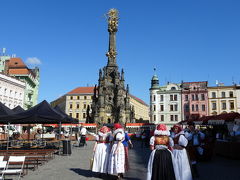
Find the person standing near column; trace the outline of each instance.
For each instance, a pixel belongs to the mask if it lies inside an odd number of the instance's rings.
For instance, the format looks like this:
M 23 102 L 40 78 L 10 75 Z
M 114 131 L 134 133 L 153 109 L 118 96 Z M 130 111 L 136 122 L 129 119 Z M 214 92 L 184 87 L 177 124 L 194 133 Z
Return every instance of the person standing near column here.
M 204 138 L 203 134 L 199 133 L 195 128 L 193 124 L 189 124 L 187 133 L 186 131 L 185 134 L 185 135 L 188 140 L 187 150 L 189 155 L 192 168 L 192 173 L 193 177 L 199 177 L 199 175 L 197 167 L 197 160 L 199 155 L 198 152 L 198 148 L 200 147 L 202 139 Z
M 150 147 L 152 151 L 149 159 L 148 166 L 147 176 L 147 180 L 179 180 L 178 177 L 179 177 L 175 161 L 172 153 L 168 148 L 170 145 L 170 139 L 169 137 L 170 133 L 167 129 L 166 125 L 162 124 L 159 124 L 154 132 L 154 136 L 151 137 L 150 142 Z
M 83 126 L 81 126 L 80 135 L 81 135 L 79 145 L 79 147 L 81 147 L 85 145 L 87 145 L 86 142 L 86 137 L 87 131 L 85 127 Z
M 116 123 L 115 125 L 114 123 L 113 141 L 113 145 L 109 156 L 109 160 L 108 173 L 110 174 L 117 175 L 118 179 L 121 179 L 121 177 L 125 172 L 125 166 L 124 168 L 125 162 L 125 154 L 124 147 L 122 143 L 124 141 L 125 135 L 124 131 L 122 127 L 119 123 Z
M 100 173 L 99 175 L 101 178 L 101 173 L 107 173 L 108 158 L 110 151 L 110 144 L 112 140 L 112 134 L 110 130 L 107 126 L 103 126 L 99 131 L 97 136 L 96 134 L 96 141 L 93 150 L 94 154 L 93 158 L 93 162 L 92 171 Z
M 181 127 L 180 125 L 174 125 L 173 128 L 173 139 L 174 143 L 173 150 L 173 154 L 175 159 L 179 174 L 179 180 L 192 180 L 191 168 L 190 167 L 186 149 L 185 149 L 188 143 L 188 141 L 185 136 L 184 132 Z
M 131 141 L 130 137 L 129 137 L 127 132 L 125 132 L 125 138 L 123 142 L 122 142 L 124 146 L 125 154 L 125 171 L 126 173 L 129 169 L 128 152 L 129 147 L 130 145 L 130 148 L 133 148 L 133 145 Z

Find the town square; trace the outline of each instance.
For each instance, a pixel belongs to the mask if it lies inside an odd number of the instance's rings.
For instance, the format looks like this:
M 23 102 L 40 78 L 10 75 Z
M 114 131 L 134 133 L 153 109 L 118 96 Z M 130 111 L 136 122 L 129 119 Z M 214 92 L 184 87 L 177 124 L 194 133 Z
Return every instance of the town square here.
M 53 180 L 83 180 L 87 179 L 132 180 L 240 180 L 240 100 L 239 55 L 240 25 L 238 21 L 240 14 L 240 2 L 236 1 L 213 0 L 193 1 L 189 0 L 179 1 L 139 1 L 93 0 L 89 1 L 67 0 L 21 0 L 3 0 L 1 4 L 2 24 L 0 31 L 0 171 L 0 179 Z

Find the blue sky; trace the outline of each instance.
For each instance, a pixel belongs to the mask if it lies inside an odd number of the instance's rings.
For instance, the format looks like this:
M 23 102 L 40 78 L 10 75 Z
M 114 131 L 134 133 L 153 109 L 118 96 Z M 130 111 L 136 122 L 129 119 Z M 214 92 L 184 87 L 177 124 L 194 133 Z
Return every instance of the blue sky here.
M 151 78 L 154 73 L 153 68 L 157 67 L 157 74 L 162 85 L 169 81 L 178 83 L 182 81 L 199 81 L 208 80 L 210 85 L 215 85 L 216 79 L 228 85 L 240 82 L 239 70 L 240 60 L 240 0 L 134 0 L 28 0 L 1 0 L 1 9 L 0 48 L 7 48 L 7 54 L 15 54 L 26 62 L 29 57 L 35 57 L 41 61 L 40 67 L 41 75 L 39 101 L 46 99 L 51 101 L 79 86 L 92 86 L 98 82 L 98 70 L 107 64 L 106 54 L 108 47 L 108 40 L 107 23 L 104 15 L 111 8 L 117 8 L 120 13 L 119 30 L 117 34 L 117 61 L 119 69 L 124 68 L 126 82 L 130 87 L 130 93 L 149 103 L 149 91 Z

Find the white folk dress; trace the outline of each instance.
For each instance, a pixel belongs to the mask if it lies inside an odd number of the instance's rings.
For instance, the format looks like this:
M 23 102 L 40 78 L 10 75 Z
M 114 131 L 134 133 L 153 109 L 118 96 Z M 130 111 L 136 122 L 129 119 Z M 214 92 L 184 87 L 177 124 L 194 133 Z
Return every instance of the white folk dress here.
M 96 137 L 96 141 L 97 143 L 95 151 L 93 158 L 93 162 L 92 171 L 95 172 L 103 173 L 107 173 L 108 162 L 108 158 L 110 151 L 110 143 L 112 140 L 112 138 L 111 133 L 108 133 L 104 134 L 99 132 L 97 136 Z
M 108 173 L 111 174 L 116 175 L 120 173 L 125 173 L 125 166 L 124 168 L 125 162 L 125 154 L 124 147 L 122 143 L 119 143 L 118 152 L 115 154 L 116 149 L 119 141 L 123 141 L 125 136 L 123 129 L 118 129 L 114 131 L 114 142 L 109 156 Z
M 182 130 L 181 132 L 175 135 L 174 138 L 174 144 L 176 144 L 184 148 L 180 149 L 173 149 L 173 153 L 176 163 L 177 168 L 179 173 L 179 180 L 192 180 L 192 176 L 190 167 L 189 160 L 187 154 L 187 152 L 185 148 L 187 146 L 188 142 L 189 141 L 185 138 L 184 133 Z
M 151 153 L 150 157 L 149 158 L 147 172 L 147 176 L 146 180 L 152 180 L 152 174 L 154 158 L 156 150 L 160 149 L 164 149 L 168 151 L 171 155 L 171 159 L 173 167 L 173 172 L 171 173 L 174 173 L 175 179 L 176 180 L 181 180 L 177 177 L 179 177 L 179 174 L 177 169 L 176 162 L 174 158 L 173 154 L 168 148 L 166 145 L 155 145 L 155 136 L 152 136 L 150 139 L 150 145 L 155 147 L 155 148 Z M 170 137 L 170 144 L 171 142 L 172 144 L 171 140 L 172 141 Z M 161 163 L 165 163 L 167 162 L 163 162 Z

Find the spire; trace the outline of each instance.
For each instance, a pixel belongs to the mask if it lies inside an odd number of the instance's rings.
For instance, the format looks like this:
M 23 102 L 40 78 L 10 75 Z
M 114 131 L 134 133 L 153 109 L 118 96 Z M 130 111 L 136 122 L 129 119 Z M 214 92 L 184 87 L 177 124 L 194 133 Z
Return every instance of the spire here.
M 151 81 L 151 88 L 159 88 L 159 81 L 158 77 L 156 73 L 156 69 L 154 66 L 154 74 Z
M 118 19 L 119 19 L 118 15 L 118 11 L 115 9 L 110 9 L 107 15 L 108 17 L 108 23 L 109 41 L 109 48 L 107 53 L 106 54 L 107 58 L 108 56 L 108 66 L 117 66 L 116 61 L 116 54 L 117 56 L 116 47 L 116 33 L 118 30 Z
M 124 70 L 122 68 L 121 75 L 121 80 L 124 81 Z

